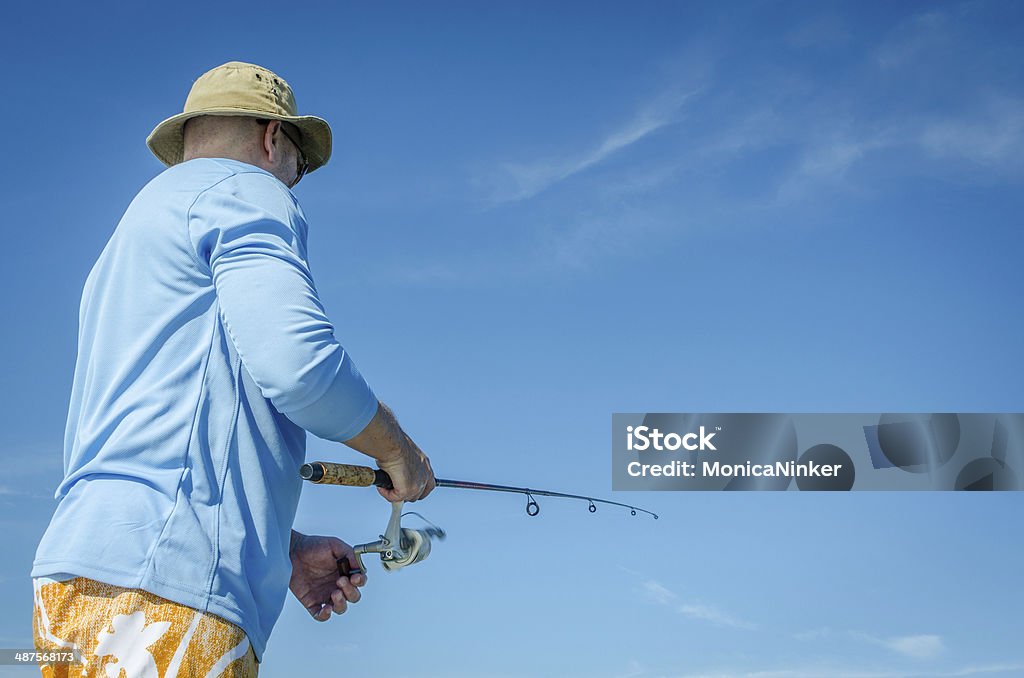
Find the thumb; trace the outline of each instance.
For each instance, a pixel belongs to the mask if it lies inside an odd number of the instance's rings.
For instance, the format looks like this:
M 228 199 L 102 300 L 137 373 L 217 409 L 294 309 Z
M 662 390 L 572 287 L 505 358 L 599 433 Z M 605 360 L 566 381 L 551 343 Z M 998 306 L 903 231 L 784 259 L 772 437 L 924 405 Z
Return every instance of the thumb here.
M 352 548 L 347 544 L 338 538 L 330 537 L 329 542 L 331 552 L 335 559 L 348 558 L 351 553 L 352 555 Z

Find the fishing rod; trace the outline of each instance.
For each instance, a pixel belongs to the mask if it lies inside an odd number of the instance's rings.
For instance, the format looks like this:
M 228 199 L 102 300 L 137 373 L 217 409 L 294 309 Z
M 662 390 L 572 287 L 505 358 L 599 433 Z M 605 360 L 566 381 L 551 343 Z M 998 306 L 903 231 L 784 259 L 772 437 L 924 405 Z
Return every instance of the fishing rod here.
M 378 541 L 355 546 L 354 550 L 359 569 L 351 569 L 346 559 L 338 560 L 339 571 L 343 576 L 367 571 L 360 556 L 365 553 L 379 553 L 384 569 L 391 571 L 422 561 L 430 553 L 430 544 L 433 539 L 443 540 L 446 535 L 444 530 L 432 524 L 428 528 L 419 530 L 401 527 L 401 518 L 405 515 L 415 515 L 427 522 L 425 518 L 415 513 L 402 514 L 403 502 L 392 502 L 392 514 L 385 532 Z M 362 466 L 319 461 L 305 464 L 300 469 L 300 477 L 312 483 L 362 487 L 376 486 L 385 489 L 392 489 L 393 485 L 390 477 L 384 470 Z M 515 493 L 524 494 L 527 498 L 526 513 L 533 518 L 541 511 L 534 495 L 582 500 L 588 502 L 588 510 L 591 514 L 597 511 L 597 503 L 623 507 L 630 510 L 631 515 L 636 516 L 638 511 L 658 519 L 657 514 L 631 505 L 587 496 L 521 487 L 434 478 L 436 487 Z

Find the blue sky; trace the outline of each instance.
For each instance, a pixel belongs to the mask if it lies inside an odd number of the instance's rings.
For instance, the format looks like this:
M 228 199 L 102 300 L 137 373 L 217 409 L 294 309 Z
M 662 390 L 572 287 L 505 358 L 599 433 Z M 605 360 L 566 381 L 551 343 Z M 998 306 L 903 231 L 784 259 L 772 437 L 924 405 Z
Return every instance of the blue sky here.
M 328 624 L 318 625 L 290 598 L 264 658 L 266 676 L 338 667 L 359 676 L 392 664 L 394 676 L 540 676 L 769 678 L 1022 675 L 1023 494 L 861 493 L 845 496 L 612 493 L 608 433 L 612 411 L 1021 411 L 1024 170 L 1024 8 L 1013 2 L 793 3 L 508 3 L 263 5 L 250 2 L 165 5 L 25 4 L 5 11 L 0 49 L 6 68 L 1 196 L 10 256 L 0 270 L 4 313 L 0 504 L 6 555 L 0 563 L 0 647 L 30 642 L 30 559 L 53 508 L 73 366 L 81 283 L 130 199 L 162 167 L 143 144 L 154 124 L 179 110 L 194 77 L 229 59 L 260 62 L 291 82 L 301 110 L 328 118 L 335 132 L 335 158 L 296 189 L 308 217 L 313 273 L 343 345 L 431 458 L 437 475 L 594 494 L 636 503 L 662 514 L 659 522 L 560 500 L 542 500 L 540 517 L 527 518 L 520 497 L 440 490 L 415 508 L 451 533 L 424 564 L 392 575 L 374 568 L 362 602 Z M 371 491 L 308 487 L 295 527 L 356 542 L 373 540 L 384 527 L 389 508 Z M 358 462 L 345 448 L 312 439 L 308 457 Z M 0 677 L 32 672 L 0 667 Z

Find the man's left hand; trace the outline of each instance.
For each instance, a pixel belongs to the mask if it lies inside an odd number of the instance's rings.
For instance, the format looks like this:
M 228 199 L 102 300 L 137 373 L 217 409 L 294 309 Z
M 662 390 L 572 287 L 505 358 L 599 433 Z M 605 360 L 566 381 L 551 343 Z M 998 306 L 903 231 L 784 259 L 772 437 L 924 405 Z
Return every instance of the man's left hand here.
M 366 584 L 366 575 L 362 573 L 345 576 L 340 576 L 337 561 L 345 557 L 353 569 L 357 567 L 352 547 L 339 539 L 331 537 L 303 535 L 293 531 L 290 552 L 292 567 L 290 586 L 292 592 L 316 621 L 327 621 L 333 612 L 340 615 L 345 612 L 348 603 L 356 603 L 361 597 L 359 588 Z

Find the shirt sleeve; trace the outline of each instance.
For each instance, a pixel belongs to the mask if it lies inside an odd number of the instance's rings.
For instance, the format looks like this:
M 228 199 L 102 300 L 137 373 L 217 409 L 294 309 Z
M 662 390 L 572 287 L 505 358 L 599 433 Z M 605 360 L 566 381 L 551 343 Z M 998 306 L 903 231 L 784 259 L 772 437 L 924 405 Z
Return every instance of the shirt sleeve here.
M 356 436 L 376 414 L 378 401 L 346 351 L 339 344 L 316 291 L 305 255 L 306 222 L 293 197 L 272 176 L 256 172 L 235 174 L 203 192 L 190 208 L 188 221 L 189 235 L 200 265 L 210 269 L 223 324 L 249 374 L 274 407 L 292 421 L 320 438 L 342 442 Z

